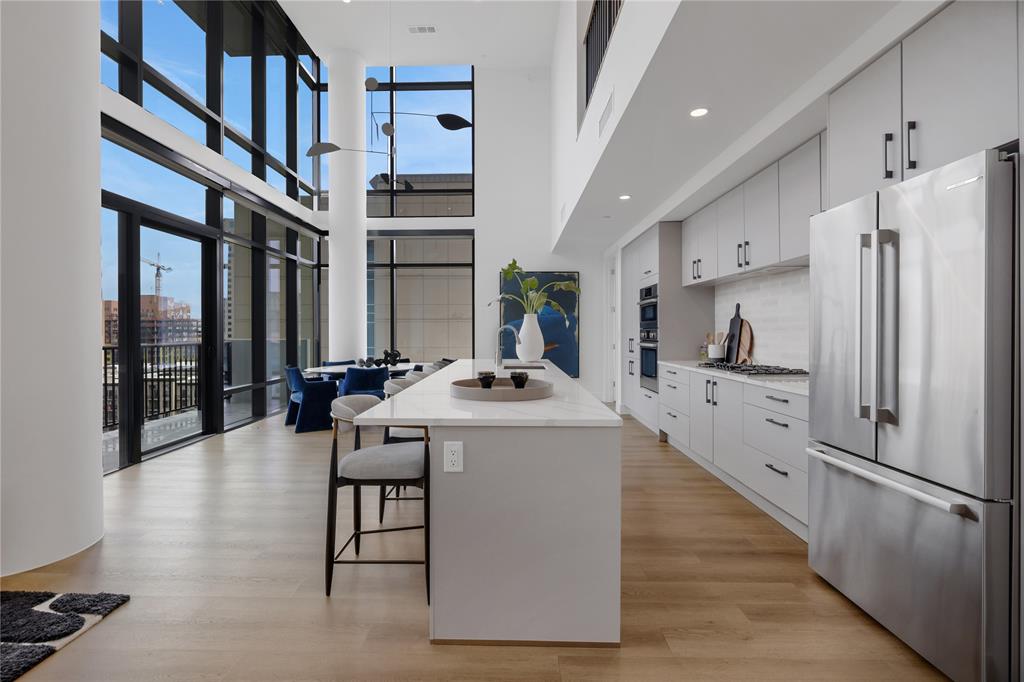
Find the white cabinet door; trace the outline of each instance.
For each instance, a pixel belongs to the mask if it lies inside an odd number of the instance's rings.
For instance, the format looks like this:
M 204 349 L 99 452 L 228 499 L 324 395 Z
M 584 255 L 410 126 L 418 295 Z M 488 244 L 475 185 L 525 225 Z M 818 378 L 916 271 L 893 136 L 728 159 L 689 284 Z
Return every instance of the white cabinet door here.
M 711 387 L 711 380 L 709 376 L 701 373 L 693 373 L 690 377 L 690 442 L 689 446 L 691 450 L 709 461 L 713 459 L 714 433 L 714 414 L 710 399 Z
M 984 149 L 999 146 L 1018 138 L 1017 49 L 1017 8 L 1014 2 L 961 2 L 953 3 L 909 36 L 903 42 L 903 114 L 904 176 L 908 178 L 936 168 Z
M 728 457 L 741 452 L 743 447 L 743 383 L 719 378 L 713 378 L 711 389 L 712 404 L 714 413 L 713 442 L 714 461 L 718 461 L 721 456 Z
M 779 263 L 779 183 L 778 164 L 774 163 L 743 183 L 743 194 L 744 235 L 742 252 L 744 268 L 752 270 Z
M 717 243 L 718 215 L 717 202 L 706 207 L 697 213 L 699 242 L 698 263 L 698 279 L 702 282 L 715 279 L 719 274 L 717 259 L 718 248 Z
M 639 293 L 639 250 L 634 242 L 622 249 L 620 283 L 621 289 L 620 312 L 621 334 L 621 349 L 620 356 L 622 361 L 620 393 L 621 401 L 630 411 L 634 410 L 637 403 L 639 387 L 639 356 L 638 349 L 639 313 L 637 304 Z
M 652 278 L 658 274 L 658 250 L 659 246 L 658 231 L 658 227 L 656 226 L 649 229 L 637 240 L 639 249 L 639 276 L 641 280 Z
M 744 186 L 740 185 L 720 198 L 715 204 L 717 208 L 717 250 L 718 276 L 726 276 L 741 272 L 745 269 L 742 253 L 744 237 L 744 201 L 743 196 Z
M 658 394 L 645 388 L 640 387 L 638 391 L 639 396 L 636 402 L 637 404 L 633 411 L 635 416 L 646 426 L 655 431 L 659 429 L 659 417 L 660 403 L 658 399 Z
M 831 94 L 828 99 L 828 197 L 830 206 L 837 206 L 901 180 L 902 147 L 901 126 L 901 86 L 900 47 L 898 44 Z
M 694 215 L 682 221 L 682 231 L 681 240 L 682 244 L 681 255 L 682 285 L 687 286 L 697 282 L 697 260 L 699 256 L 700 238 L 699 230 L 700 226 Z
M 816 136 L 780 160 L 778 165 L 779 179 L 779 260 L 783 262 L 809 256 L 809 217 L 821 211 L 821 159 L 820 136 Z

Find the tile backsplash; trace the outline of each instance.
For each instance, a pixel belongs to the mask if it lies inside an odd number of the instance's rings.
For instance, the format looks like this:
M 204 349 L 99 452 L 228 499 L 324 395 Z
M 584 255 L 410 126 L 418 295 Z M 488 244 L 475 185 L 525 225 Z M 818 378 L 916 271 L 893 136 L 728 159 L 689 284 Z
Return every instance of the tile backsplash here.
M 737 302 L 741 305 L 740 315 L 750 323 L 754 338 L 753 355 L 755 363 L 781 365 L 790 367 L 808 369 L 809 361 L 809 271 L 806 267 L 795 270 L 759 276 L 719 285 L 715 290 L 715 317 L 716 331 L 726 332 Z

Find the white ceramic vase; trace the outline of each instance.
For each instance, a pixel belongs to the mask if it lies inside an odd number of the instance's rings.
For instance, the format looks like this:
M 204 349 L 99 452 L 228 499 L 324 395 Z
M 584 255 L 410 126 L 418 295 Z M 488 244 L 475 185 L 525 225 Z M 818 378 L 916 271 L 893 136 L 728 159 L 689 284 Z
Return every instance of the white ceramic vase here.
M 516 353 L 520 361 L 527 362 L 535 362 L 542 358 L 544 351 L 544 339 L 537 318 L 537 314 L 525 314 L 519 333 L 520 342 L 516 344 Z

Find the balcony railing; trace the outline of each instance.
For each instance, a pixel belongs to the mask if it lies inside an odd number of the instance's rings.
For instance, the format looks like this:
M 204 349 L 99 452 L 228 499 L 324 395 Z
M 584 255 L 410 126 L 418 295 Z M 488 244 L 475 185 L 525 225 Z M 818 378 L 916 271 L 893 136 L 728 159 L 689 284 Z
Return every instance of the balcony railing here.
M 588 105 L 617 19 L 622 6 L 623 0 L 595 0 L 585 39 L 586 67 L 586 101 Z
M 142 374 L 144 417 L 146 421 L 157 419 L 181 413 L 199 406 L 200 343 L 170 343 L 166 344 L 142 344 Z M 118 395 L 119 373 L 119 355 L 117 346 L 104 345 L 102 349 L 103 359 L 103 430 L 112 430 L 118 426 L 120 413 Z

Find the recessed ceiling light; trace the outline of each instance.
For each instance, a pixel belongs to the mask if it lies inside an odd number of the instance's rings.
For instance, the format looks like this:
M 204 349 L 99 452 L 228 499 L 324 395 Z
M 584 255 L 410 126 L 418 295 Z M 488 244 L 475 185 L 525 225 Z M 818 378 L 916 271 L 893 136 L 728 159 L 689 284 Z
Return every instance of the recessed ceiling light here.
M 631 199 L 631 195 L 627 194 L 624 194 L 619 196 L 619 200 L 625 201 Z
M 701 108 L 696 108 L 690 111 L 690 116 L 695 118 L 699 118 L 704 116 L 708 114 L 709 110 L 707 108 L 699 107 Z
M 351 2 L 351 0 L 342 0 L 342 2 L 347 4 Z

